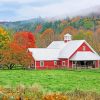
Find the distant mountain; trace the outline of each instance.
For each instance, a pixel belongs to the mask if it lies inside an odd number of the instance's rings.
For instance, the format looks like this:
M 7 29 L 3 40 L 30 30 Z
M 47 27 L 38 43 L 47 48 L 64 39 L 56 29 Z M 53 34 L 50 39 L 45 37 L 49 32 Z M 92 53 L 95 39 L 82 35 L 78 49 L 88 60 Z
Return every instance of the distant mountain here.
M 25 20 L 12 22 L 0 22 L 0 25 L 6 28 L 11 29 L 15 31 L 25 30 L 32 31 L 33 31 L 36 25 L 39 24 L 43 24 L 45 21 L 45 19 L 41 18 L 32 18 L 34 19 Z
M 35 32 L 33 31 L 35 30 L 37 25 L 40 24 L 41 24 L 43 28 L 42 28 L 41 32 L 42 32 L 46 29 L 49 28 L 53 28 L 55 30 L 59 30 L 60 33 L 63 28 L 60 30 L 59 28 L 61 21 L 65 19 L 64 18 L 62 19 L 60 17 L 58 18 L 53 17 L 55 18 L 44 18 L 38 17 L 40 18 L 35 18 L 27 20 L 18 21 L 12 22 L 0 22 L 0 25 L 8 29 L 11 29 L 15 31 L 13 32 L 21 31 L 22 30 Z M 82 11 L 78 12 L 77 16 L 81 16 L 82 18 L 87 17 L 94 17 L 95 15 L 95 17 L 100 19 L 100 6 L 96 6 L 91 8 L 85 9 Z M 76 27 L 75 28 L 80 26 L 80 21 L 76 23 L 72 23 L 70 24 Z M 67 19 L 68 18 L 70 17 L 66 17 L 66 21 L 67 20 L 68 23 L 69 19 Z M 69 24 L 64 26 L 64 27 L 69 26 L 67 25 L 71 25 Z

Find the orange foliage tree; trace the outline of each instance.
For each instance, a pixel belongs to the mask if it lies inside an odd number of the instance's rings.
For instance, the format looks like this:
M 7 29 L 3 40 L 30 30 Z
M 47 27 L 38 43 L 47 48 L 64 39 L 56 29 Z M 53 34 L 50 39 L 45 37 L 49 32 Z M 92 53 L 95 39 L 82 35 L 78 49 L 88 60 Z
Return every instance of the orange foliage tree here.
M 78 32 L 77 29 L 76 29 L 71 26 L 69 26 L 65 28 L 60 35 L 60 38 L 63 39 L 64 35 L 68 33 L 72 34 L 73 35 L 77 33 Z
M 41 47 L 47 47 L 54 39 L 54 30 L 50 28 L 47 29 L 42 33 L 40 37 L 41 41 Z
M 31 62 L 32 58 L 31 53 L 28 52 L 23 48 L 16 43 L 12 42 L 8 44 L 7 44 L 5 49 L 1 50 L 0 51 L 1 59 L 0 60 L 0 64 L 3 65 L 3 68 L 6 67 L 9 69 L 11 69 L 16 65 L 22 65 L 22 67 L 26 67 L 25 68 L 29 66 Z

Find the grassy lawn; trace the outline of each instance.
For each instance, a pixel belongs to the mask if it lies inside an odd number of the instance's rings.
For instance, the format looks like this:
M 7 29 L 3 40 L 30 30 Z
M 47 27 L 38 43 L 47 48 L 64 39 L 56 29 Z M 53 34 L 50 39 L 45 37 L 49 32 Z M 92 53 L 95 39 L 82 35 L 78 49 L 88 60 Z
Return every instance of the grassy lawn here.
M 36 71 L 32 70 L 0 70 L 0 85 L 3 86 L 10 86 L 14 87 L 19 84 L 23 84 L 27 86 L 34 85 L 32 84 L 37 84 L 41 85 L 44 89 L 51 91 L 63 91 L 61 92 L 70 91 L 74 91 L 75 89 L 87 91 L 91 91 L 100 92 L 100 69 L 96 70 L 92 70 L 88 69 L 86 70 L 40 70 L 42 71 L 34 70 Z

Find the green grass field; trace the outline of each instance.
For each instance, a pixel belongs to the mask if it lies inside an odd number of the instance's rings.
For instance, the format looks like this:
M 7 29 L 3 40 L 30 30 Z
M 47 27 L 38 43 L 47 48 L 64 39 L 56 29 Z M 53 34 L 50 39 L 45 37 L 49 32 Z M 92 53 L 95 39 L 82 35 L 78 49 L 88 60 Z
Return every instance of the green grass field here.
M 6 86 L 10 86 L 14 87 L 20 84 L 25 84 L 23 85 L 29 86 L 35 84 L 41 85 L 43 88 L 49 91 L 59 91 L 63 92 L 68 91 L 74 91 L 76 89 L 85 91 L 89 91 L 100 92 L 100 69 L 96 70 L 97 69 L 93 70 L 88 69 L 86 70 L 40 70 L 42 71 L 38 70 L 0 70 L 0 85 L 6 87 Z

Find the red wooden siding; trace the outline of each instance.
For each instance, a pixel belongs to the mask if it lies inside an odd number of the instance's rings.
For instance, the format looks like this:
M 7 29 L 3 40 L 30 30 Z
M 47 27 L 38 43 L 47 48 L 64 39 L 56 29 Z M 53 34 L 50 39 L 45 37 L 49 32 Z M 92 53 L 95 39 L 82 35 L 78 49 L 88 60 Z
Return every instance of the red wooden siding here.
M 99 68 L 100 66 L 100 64 L 98 60 L 97 59 L 95 66 L 97 68 Z
M 44 66 L 40 66 L 40 61 L 36 61 L 36 69 L 52 69 L 57 68 L 58 62 L 57 60 L 57 65 L 54 65 L 54 61 L 44 61 Z
M 66 68 L 72 68 L 72 61 L 69 60 L 69 65 L 68 65 L 68 59 L 60 59 L 60 64 L 59 65 L 62 68 L 65 68 L 66 67 Z M 62 62 L 65 61 L 65 66 L 62 66 Z M 68 67 L 69 66 L 69 67 Z

